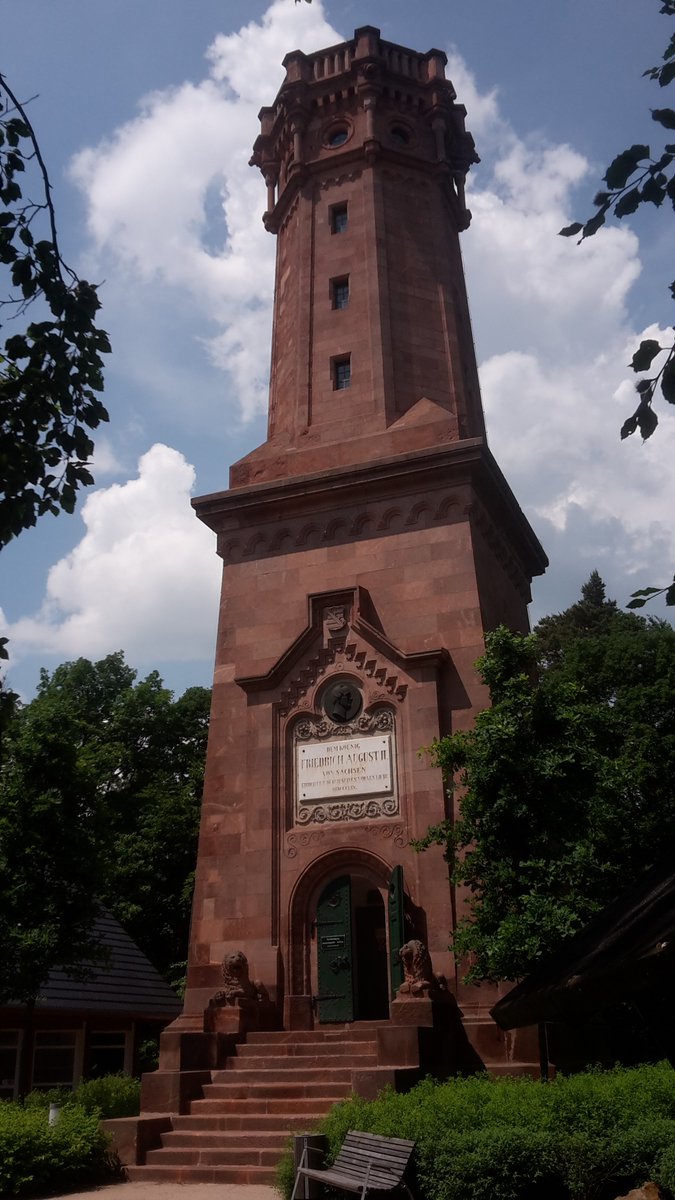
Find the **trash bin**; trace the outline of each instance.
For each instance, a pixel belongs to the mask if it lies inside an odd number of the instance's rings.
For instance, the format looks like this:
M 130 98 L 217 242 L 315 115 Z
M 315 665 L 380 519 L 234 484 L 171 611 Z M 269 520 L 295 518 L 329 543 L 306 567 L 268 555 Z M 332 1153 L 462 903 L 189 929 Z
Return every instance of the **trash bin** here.
M 294 1175 L 295 1177 L 302 1160 L 303 1152 L 307 1150 L 305 1165 L 314 1169 L 323 1169 L 327 1145 L 327 1136 L 311 1132 L 310 1134 L 299 1134 L 294 1136 Z M 317 1181 L 305 1177 L 301 1181 L 296 1194 L 297 1200 L 317 1200 L 321 1195 L 321 1184 Z

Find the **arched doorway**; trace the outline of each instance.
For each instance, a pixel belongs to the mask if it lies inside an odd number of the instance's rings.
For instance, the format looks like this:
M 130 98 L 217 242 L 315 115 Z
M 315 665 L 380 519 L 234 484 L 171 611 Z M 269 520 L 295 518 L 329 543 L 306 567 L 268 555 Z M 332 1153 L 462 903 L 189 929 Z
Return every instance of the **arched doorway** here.
M 329 880 L 318 897 L 316 907 L 316 926 L 317 991 L 315 995 L 316 1014 L 320 1023 L 342 1023 L 357 1020 L 381 1020 L 389 1017 L 387 922 L 383 895 L 372 879 L 360 874 L 345 874 Z
M 287 994 L 289 998 L 305 998 L 311 1006 L 315 1022 L 326 1023 L 360 1020 L 386 1020 L 389 1016 L 389 1003 L 403 978 L 398 951 L 409 931 L 404 935 L 404 910 L 409 908 L 410 900 L 404 889 L 402 868 L 365 849 L 344 847 L 319 856 L 308 864 L 297 880 L 290 897 L 289 922 Z M 344 1006 L 333 1011 L 320 998 L 324 995 L 345 997 Z M 319 959 L 323 985 L 319 987 Z M 349 965 L 336 960 L 349 959 Z

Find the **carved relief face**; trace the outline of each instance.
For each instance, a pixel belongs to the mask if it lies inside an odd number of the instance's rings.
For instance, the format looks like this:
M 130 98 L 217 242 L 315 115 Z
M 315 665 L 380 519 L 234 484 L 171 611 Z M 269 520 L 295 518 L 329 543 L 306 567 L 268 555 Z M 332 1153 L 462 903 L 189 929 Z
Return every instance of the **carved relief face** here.
M 345 680 L 338 680 L 329 686 L 324 695 L 323 700 L 324 711 L 331 720 L 339 724 L 346 724 L 355 718 L 361 710 L 363 702 L 360 690 L 355 684 Z

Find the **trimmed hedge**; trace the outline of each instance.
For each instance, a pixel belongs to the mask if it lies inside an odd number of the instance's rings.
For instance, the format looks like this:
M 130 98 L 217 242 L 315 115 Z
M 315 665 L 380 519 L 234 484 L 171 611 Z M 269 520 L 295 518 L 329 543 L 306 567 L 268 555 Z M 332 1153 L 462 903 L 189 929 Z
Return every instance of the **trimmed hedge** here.
M 100 1127 L 98 1115 L 73 1104 L 64 1108 L 56 1125 L 48 1126 L 46 1108 L 37 1106 L 26 1108 L 12 1102 L 0 1102 L 0 1195 L 9 1197 L 43 1195 L 49 1192 L 62 1192 L 111 1180 L 119 1173 L 119 1165 L 109 1150 L 109 1140 Z
M 675 1072 L 667 1062 L 655 1066 L 587 1072 L 543 1084 L 530 1078 L 495 1078 L 484 1075 L 450 1080 L 442 1085 L 427 1079 L 405 1095 L 387 1091 L 371 1103 L 355 1096 L 334 1107 L 318 1127 L 329 1139 L 329 1162 L 333 1161 L 349 1128 L 413 1139 L 419 1192 L 427 1200 L 566 1200 L 610 1200 L 651 1178 L 675 1193 Z M 279 1188 L 289 1196 L 294 1172 L 288 1154 L 279 1168 Z

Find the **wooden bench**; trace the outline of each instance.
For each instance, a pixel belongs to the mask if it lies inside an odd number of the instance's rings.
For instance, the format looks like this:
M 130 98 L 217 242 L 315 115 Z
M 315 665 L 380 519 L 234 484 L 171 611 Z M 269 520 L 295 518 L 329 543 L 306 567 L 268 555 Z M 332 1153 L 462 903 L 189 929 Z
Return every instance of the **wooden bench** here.
M 299 1183 L 302 1178 L 312 1179 L 339 1190 L 359 1193 L 363 1200 L 369 1191 L 391 1191 L 397 1188 L 403 1188 L 411 1200 L 412 1194 L 404 1179 L 415 1145 L 414 1141 L 349 1130 L 333 1165 L 326 1169 L 312 1169 L 307 1166 L 307 1148 L 303 1153 L 297 1172 L 291 1200 L 295 1200 Z

